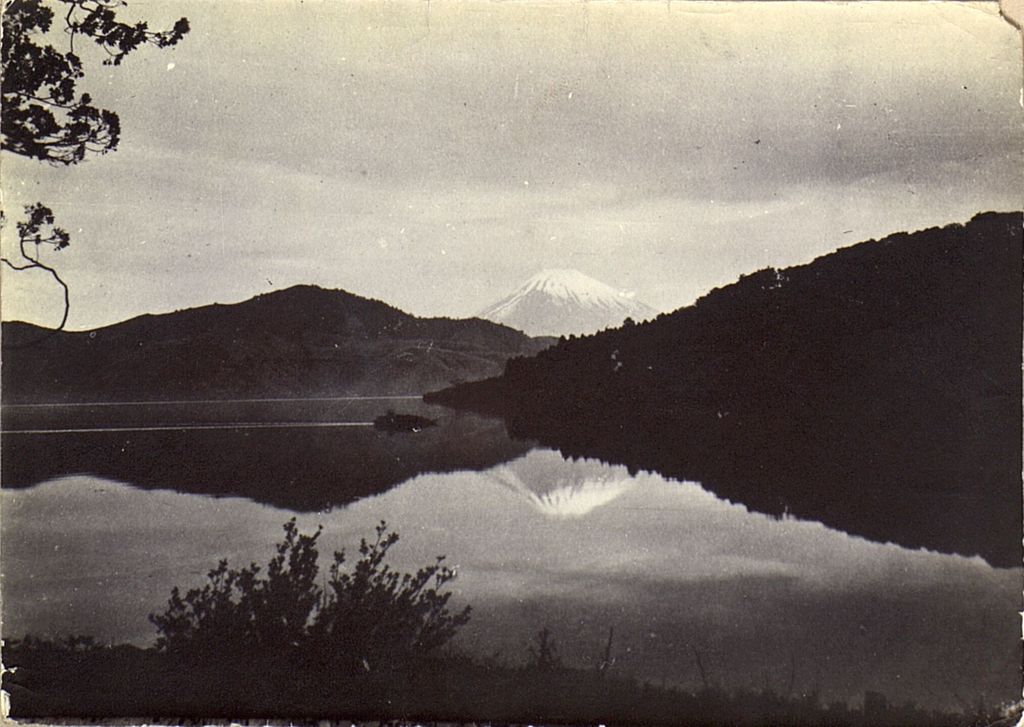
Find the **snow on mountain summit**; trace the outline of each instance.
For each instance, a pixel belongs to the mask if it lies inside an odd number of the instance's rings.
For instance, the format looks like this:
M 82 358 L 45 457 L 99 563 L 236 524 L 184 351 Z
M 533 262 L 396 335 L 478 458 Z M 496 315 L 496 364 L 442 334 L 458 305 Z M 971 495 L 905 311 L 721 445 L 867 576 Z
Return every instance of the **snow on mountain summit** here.
M 532 336 L 586 334 L 621 325 L 627 317 L 642 320 L 653 317 L 657 311 L 634 299 L 633 295 L 616 289 L 577 270 L 569 269 L 545 269 L 534 275 L 510 295 L 482 311 L 480 317 L 517 328 Z
M 545 269 L 531 277 L 523 287 L 532 290 L 538 290 L 557 297 L 590 302 L 596 305 L 606 305 L 610 300 L 629 299 L 631 296 L 591 277 L 577 270 L 569 269 Z

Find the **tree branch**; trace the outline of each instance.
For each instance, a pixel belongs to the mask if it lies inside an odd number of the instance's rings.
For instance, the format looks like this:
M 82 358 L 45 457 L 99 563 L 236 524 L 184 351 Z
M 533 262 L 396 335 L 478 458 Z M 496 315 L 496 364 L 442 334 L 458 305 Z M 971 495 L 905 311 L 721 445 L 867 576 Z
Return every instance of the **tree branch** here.
M 66 30 L 69 34 L 69 48 L 71 53 L 74 53 L 74 40 L 77 30 L 77 26 L 72 19 L 76 6 L 72 4 L 68 7 L 68 11 L 65 16 L 65 22 Z
M 21 271 L 31 269 L 37 266 L 30 264 L 22 266 L 17 266 L 10 260 L 4 257 L 0 257 L 0 262 L 1 262 L 7 265 L 12 269 L 16 271 Z
M 20 271 L 38 269 L 46 272 L 62 287 L 64 305 L 61 321 L 54 330 L 63 330 L 69 317 L 70 303 L 69 288 L 55 268 L 42 262 L 39 253 L 39 246 L 43 244 L 52 245 L 55 250 L 59 251 L 68 245 L 69 236 L 65 230 L 54 226 L 54 219 L 52 210 L 44 205 L 38 204 L 26 206 L 27 221 L 17 223 L 18 241 L 18 249 L 24 264 L 17 263 L 7 258 L 0 258 L 11 270 Z M 35 257 L 29 254 L 27 244 L 35 245 Z M 40 232 L 45 231 L 45 235 Z
M 25 258 L 31 262 L 23 266 L 17 266 L 13 262 L 6 258 L 0 258 L 0 260 L 14 270 L 19 271 L 38 269 L 48 272 L 53 279 L 60 285 L 63 291 L 63 301 L 64 305 L 61 320 L 54 330 L 58 331 L 63 330 L 68 320 L 70 308 L 70 300 L 69 287 L 54 268 L 47 265 L 37 260 L 33 260 L 26 255 Z
M 53 100 L 29 94 L 15 92 L 15 94 L 24 99 L 34 101 L 65 110 L 72 110 L 78 107 L 80 104 L 63 104 Z

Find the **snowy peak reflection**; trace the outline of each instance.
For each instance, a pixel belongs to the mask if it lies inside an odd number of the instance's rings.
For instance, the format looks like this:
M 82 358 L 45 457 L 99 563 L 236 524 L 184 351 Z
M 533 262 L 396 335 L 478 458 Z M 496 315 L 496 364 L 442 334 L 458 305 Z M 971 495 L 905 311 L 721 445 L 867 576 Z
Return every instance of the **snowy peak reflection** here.
M 491 469 L 485 475 L 523 496 L 542 514 L 556 518 L 575 518 L 584 516 L 599 507 L 606 505 L 635 487 L 636 483 L 625 467 L 610 466 L 595 460 L 566 460 L 555 450 L 533 450 L 517 460 Z

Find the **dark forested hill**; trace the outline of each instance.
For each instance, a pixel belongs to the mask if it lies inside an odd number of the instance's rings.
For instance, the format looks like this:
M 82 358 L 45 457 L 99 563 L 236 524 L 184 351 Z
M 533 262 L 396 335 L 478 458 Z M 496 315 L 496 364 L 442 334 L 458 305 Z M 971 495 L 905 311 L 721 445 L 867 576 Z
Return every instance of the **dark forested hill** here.
M 94 331 L 53 333 L 24 323 L 3 323 L 3 402 L 125 401 L 241 397 L 375 395 L 416 393 L 467 380 L 496 375 L 510 356 L 536 353 L 544 344 L 509 328 L 482 320 L 423 319 L 411 316 L 383 303 L 335 290 L 300 285 L 231 305 L 213 305 L 161 315 L 146 315 Z
M 557 344 L 531 359 L 510 359 L 503 377 L 442 391 L 428 400 L 502 414 L 513 432 L 534 437 L 574 455 L 588 455 L 698 481 L 718 494 L 766 512 L 811 518 L 868 538 L 982 556 L 1001 565 L 1021 564 L 1021 304 L 1022 276 L 1021 213 L 986 213 L 966 223 L 860 243 L 791 269 L 760 271 L 703 297 L 693 305 L 649 322 Z

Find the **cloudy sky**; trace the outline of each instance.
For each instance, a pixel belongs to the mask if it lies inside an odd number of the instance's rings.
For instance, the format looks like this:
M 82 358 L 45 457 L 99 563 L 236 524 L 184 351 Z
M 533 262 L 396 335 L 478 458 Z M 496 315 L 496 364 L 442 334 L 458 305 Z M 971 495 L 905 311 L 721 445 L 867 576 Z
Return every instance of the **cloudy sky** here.
M 423 315 L 471 316 L 545 266 L 578 269 L 668 311 L 760 267 L 797 264 L 861 239 L 967 219 L 979 211 L 1022 207 L 1021 43 L 1016 32 L 999 18 L 996 4 L 925 3 L 521 2 L 390 0 L 342 2 L 148 0 L 131 2 L 124 13 L 164 26 L 187 14 L 194 30 L 173 50 L 142 49 L 116 68 L 91 65 L 81 88 L 122 117 L 121 148 L 72 168 L 56 169 L 3 154 L 4 208 L 45 200 L 73 235 L 72 247 L 51 257 L 73 289 L 69 329 L 92 328 L 142 313 L 239 300 L 301 282 L 341 288 Z M 59 318 L 59 292 L 31 275 L 4 274 L 3 317 L 54 324 Z

